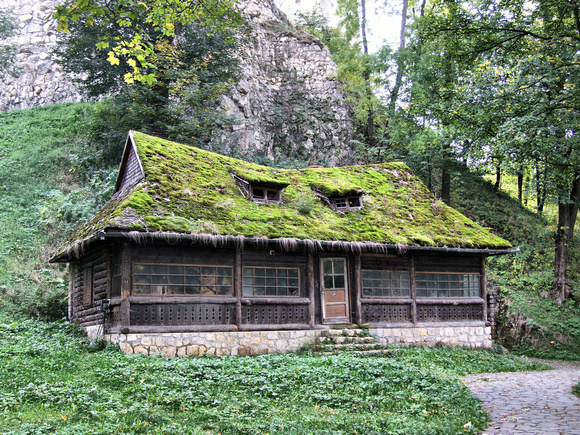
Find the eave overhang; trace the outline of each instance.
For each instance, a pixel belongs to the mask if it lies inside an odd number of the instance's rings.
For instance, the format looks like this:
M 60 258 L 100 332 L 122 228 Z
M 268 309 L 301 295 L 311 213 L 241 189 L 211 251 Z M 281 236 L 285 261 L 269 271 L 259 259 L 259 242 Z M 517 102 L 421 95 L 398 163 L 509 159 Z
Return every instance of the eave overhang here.
M 168 232 L 154 232 L 122 231 L 114 230 L 107 232 L 103 232 L 76 243 L 65 250 L 60 252 L 49 260 L 50 263 L 64 263 L 78 259 L 89 246 L 99 241 L 124 239 L 138 244 L 161 243 L 176 245 L 180 244 L 219 248 L 242 248 L 274 249 L 286 252 L 290 252 L 302 250 L 319 253 L 349 253 L 354 254 L 371 253 L 403 255 L 408 253 L 421 254 L 448 254 L 490 256 L 520 253 L 520 248 L 476 248 L 420 246 L 371 242 L 326 241 L 320 240 L 285 238 L 270 239 L 265 237 L 251 237 L 207 234 L 184 234 Z

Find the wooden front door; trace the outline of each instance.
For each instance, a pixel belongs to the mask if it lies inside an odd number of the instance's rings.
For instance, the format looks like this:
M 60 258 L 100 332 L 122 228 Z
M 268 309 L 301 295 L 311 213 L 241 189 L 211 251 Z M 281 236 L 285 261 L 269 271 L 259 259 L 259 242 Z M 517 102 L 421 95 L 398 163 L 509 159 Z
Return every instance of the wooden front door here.
M 323 323 L 350 323 L 349 307 L 348 302 L 348 287 L 346 258 L 321 258 L 321 297 L 322 303 Z

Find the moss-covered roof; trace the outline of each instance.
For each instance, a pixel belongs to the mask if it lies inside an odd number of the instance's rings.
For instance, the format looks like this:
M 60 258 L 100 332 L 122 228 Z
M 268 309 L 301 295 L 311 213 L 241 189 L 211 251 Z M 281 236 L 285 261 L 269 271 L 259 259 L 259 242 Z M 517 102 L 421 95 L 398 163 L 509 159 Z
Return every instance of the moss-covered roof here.
M 145 178 L 131 188 L 116 194 L 103 209 L 73 235 L 66 249 L 79 242 L 111 230 L 252 237 L 273 239 L 290 238 L 301 240 L 364 242 L 417 246 L 497 249 L 510 247 L 509 242 L 498 237 L 433 197 L 416 176 L 402 162 L 329 168 L 311 168 L 292 170 L 270 168 L 139 133 L 133 131 L 127 144 L 130 149 L 132 139 L 145 174 Z M 281 204 L 255 204 L 232 176 L 238 176 L 252 183 L 284 187 Z M 315 191 L 331 196 L 346 195 L 362 191 L 364 209 L 337 214 Z

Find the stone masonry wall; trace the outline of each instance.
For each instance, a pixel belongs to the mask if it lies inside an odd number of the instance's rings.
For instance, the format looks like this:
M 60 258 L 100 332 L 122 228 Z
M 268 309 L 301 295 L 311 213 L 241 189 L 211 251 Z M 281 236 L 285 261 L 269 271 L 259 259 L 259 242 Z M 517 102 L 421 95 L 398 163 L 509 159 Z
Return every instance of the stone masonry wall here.
M 1 8 L 10 11 L 16 19 L 18 26 L 17 34 L 6 42 L 17 45 L 18 50 L 14 67 L 10 73 L 0 74 L 0 111 L 19 109 L 63 102 L 80 101 L 81 97 L 60 66 L 56 64 L 52 52 L 56 42 L 56 24 L 52 17 L 54 7 L 60 2 L 52 0 L 39 1 L 33 0 L 2 0 Z
M 298 350 L 306 345 L 314 345 L 325 330 L 306 330 L 304 331 L 268 331 L 234 332 L 180 333 L 122 334 L 107 335 L 107 340 L 120 346 L 121 350 L 127 354 L 138 353 L 168 357 L 183 356 L 201 356 L 208 355 L 223 356 L 227 355 L 236 356 L 291 352 Z M 453 325 L 431 325 L 408 327 L 371 328 L 369 332 L 383 345 L 389 344 L 434 346 L 438 344 L 476 348 L 492 348 L 490 328 L 482 325 L 458 324 Z

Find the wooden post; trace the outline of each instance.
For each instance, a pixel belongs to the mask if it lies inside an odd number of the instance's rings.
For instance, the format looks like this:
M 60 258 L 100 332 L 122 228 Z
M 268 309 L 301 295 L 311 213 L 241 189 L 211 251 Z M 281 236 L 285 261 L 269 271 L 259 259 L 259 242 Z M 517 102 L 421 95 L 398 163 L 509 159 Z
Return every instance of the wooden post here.
M 482 288 L 480 293 L 483 300 L 483 321 L 486 322 L 488 321 L 487 293 L 486 264 L 486 257 L 481 257 L 481 273 L 480 284 Z
M 236 299 L 235 323 L 239 330 L 242 325 L 242 305 L 241 301 L 242 295 L 242 252 L 241 248 L 236 248 L 234 267 L 234 295 Z
M 361 259 L 361 255 L 356 253 L 355 258 L 354 284 L 355 296 L 355 323 L 359 325 L 362 323 L 362 307 L 361 303 L 362 293 L 362 282 Z
M 314 267 L 314 257 L 312 253 L 313 252 L 309 252 L 307 262 L 307 283 L 308 287 L 309 307 L 309 325 L 312 329 L 315 325 L 315 290 Z
M 411 310 L 412 323 L 416 324 L 418 320 L 417 311 L 417 302 L 416 281 L 415 264 L 414 260 L 414 256 L 411 255 L 409 261 L 409 273 L 410 291 L 410 295 L 412 299 Z
M 128 242 L 124 242 L 122 246 L 121 260 L 122 264 L 121 281 L 121 302 L 120 306 L 121 314 L 121 333 L 124 329 L 128 329 L 130 325 L 130 307 L 129 298 L 131 291 L 132 260 L 131 246 Z

